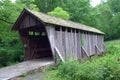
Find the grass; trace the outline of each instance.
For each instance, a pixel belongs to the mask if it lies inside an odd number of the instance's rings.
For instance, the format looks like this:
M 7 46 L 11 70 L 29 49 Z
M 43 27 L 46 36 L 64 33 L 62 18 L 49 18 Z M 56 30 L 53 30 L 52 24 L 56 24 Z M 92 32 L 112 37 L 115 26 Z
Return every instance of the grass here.
M 27 73 L 23 73 L 20 77 L 26 77 L 28 74 Z
M 63 63 L 57 68 L 53 68 L 49 69 L 46 71 L 48 75 L 49 76 L 45 79 L 48 80 L 119 80 L 120 78 L 120 40 L 115 40 L 113 41 L 109 41 L 105 43 L 107 48 L 107 51 L 106 55 L 102 56 L 95 58 L 97 57 L 93 57 L 92 59 L 87 61 L 83 63 L 82 64 L 77 61 Z

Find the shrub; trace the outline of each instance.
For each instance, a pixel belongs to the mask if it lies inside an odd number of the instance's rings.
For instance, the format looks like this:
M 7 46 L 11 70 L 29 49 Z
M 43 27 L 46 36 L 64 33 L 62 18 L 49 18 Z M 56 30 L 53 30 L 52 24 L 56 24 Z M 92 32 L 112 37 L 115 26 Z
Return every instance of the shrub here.
M 5 49 L 0 49 L 0 65 L 3 66 L 7 66 L 7 61 L 8 63 L 10 59 L 10 55 L 8 53 L 7 55 L 7 50 Z
M 18 38 L 14 37 L 8 37 L 10 36 L 6 37 L 0 41 L 0 45 L 1 43 L 0 48 L 0 66 L 3 67 L 11 65 L 19 62 L 23 61 L 24 58 L 23 51 L 21 44 Z
M 51 75 L 46 79 L 55 80 L 55 79 L 64 80 L 119 80 L 120 78 L 120 60 L 118 60 L 120 55 L 120 45 L 119 47 L 120 41 L 111 41 L 113 42 L 108 42 L 106 43 L 108 50 L 108 51 L 105 56 L 100 56 L 99 58 L 94 57 L 89 61 L 83 62 L 85 63 L 80 63 L 77 61 L 62 63 L 59 67 L 52 71 L 52 73 L 55 73 Z

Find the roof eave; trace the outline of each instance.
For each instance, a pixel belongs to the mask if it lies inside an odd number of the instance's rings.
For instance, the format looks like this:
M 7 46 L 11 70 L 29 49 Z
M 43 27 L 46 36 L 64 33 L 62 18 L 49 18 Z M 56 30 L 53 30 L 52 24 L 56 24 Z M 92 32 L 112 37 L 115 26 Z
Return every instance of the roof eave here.
M 17 24 L 19 23 L 19 21 L 22 17 L 26 10 L 25 8 L 24 8 L 17 19 L 15 23 L 14 23 L 12 28 L 11 29 L 11 30 L 15 30 L 16 32 L 17 28 Z

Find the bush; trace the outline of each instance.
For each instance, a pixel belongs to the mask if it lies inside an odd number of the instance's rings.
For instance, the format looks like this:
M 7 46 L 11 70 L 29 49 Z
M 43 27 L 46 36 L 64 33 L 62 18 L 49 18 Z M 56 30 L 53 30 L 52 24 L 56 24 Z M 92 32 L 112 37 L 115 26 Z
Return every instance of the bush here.
M 19 62 L 23 61 L 24 58 L 23 51 L 19 38 L 11 37 L 8 36 L 3 39 L 1 39 L 0 44 L 1 44 L 0 47 L 0 67 L 3 67 L 11 65 Z
M 7 54 L 7 50 L 3 49 L 0 49 L 0 65 L 3 66 L 7 66 L 7 64 L 10 60 L 10 55 Z
M 57 68 L 51 72 L 55 74 L 49 75 L 50 76 L 46 79 L 55 80 L 55 79 L 64 80 L 119 80 L 120 78 L 120 58 L 119 60 L 120 52 L 120 45 L 119 47 L 120 41 L 114 41 L 112 42 L 108 42 L 106 43 L 108 50 L 107 54 L 104 56 L 98 57 L 100 58 L 96 57 L 98 58 L 93 57 L 90 61 L 87 61 L 83 63 L 79 63 L 78 61 L 68 62 L 62 64 Z M 52 79 L 51 77 L 52 75 Z

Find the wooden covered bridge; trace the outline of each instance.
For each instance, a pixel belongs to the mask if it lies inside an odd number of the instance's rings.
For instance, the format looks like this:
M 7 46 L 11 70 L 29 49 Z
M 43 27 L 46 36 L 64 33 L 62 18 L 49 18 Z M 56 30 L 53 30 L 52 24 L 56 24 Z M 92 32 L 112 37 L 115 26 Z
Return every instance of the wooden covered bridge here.
M 28 60 L 42 58 L 46 57 L 50 57 L 56 62 L 58 62 L 60 60 L 64 61 L 68 59 L 70 60 L 74 60 L 81 59 L 87 56 L 88 57 L 89 57 L 96 54 L 97 55 L 101 54 L 105 52 L 104 39 L 104 33 L 94 28 L 77 23 L 59 18 L 48 15 L 40 12 L 34 11 L 28 9 L 24 9 L 21 13 L 19 17 L 13 27 L 12 30 L 16 30 L 18 31 L 25 51 L 25 59 Z

